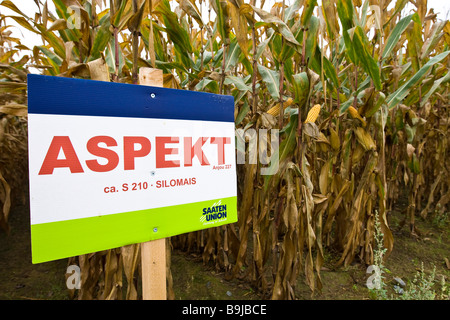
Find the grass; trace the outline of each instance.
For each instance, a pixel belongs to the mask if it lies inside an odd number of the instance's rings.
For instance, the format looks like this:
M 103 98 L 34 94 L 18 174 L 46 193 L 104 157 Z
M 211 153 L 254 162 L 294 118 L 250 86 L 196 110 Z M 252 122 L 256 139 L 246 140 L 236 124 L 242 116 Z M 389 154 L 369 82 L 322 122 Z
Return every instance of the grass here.
M 11 227 L 11 232 L 9 236 L 0 231 L 0 299 L 4 300 L 8 299 L 53 300 L 63 300 L 68 298 L 64 275 L 68 263 L 65 259 L 34 265 L 31 262 L 31 249 L 28 213 L 26 205 L 15 209 L 11 217 L 10 223 Z
M 387 279 L 388 277 L 383 275 L 384 273 L 393 274 L 390 270 L 384 266 L 385 253 L 386 251 L 383 247 L 382 243 L 383 235 L 379 226 L 377 218 L 375 224 L 376 236 L 376 247 L 374 251 L 375 261 L 375 267 L 382 272 L 378 279 L 377 285 L 368 290 L 372 299 L 385 300 L 448 300 L 450 297 L 450 287 L 446 279 L 448 276 L 448 270 L 446 271 L 447 275 L 441 274 L 440 280 L 436 278 L 436 265 L 432 264 L 432 271 L 426 271 L 423 260 L 420 263 L 420 269 L 416 271 L 413 279 L 409 280 L 407 284 L 398 285 L 399 281 L 395 285 L 390 288 Z M 412 264 L 417 268 L 418 261 L 422 258 L 419 257 L 411 259 Z M 445 224 L 436 225 L 433 219 L 431 224 L 436 228 L 444 228 Z M 442 246 L 442 234 L 439 235 L 438 241 Z M 391 275 L 390 277 L 395 279 L 395 275 Z M 442 260 L 443 262 L 446 257 L 443 257 Z M 393 288 L 394 293 L 391 292 Z M 429 242 L 431 240 L 427 238 Z

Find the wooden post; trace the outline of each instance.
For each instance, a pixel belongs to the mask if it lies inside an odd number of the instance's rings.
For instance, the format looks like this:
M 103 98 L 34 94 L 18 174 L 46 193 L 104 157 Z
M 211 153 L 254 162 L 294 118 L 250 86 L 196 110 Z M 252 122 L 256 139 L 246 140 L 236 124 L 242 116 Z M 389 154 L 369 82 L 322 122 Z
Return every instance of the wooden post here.
M 159 240 L 149 241 L 141 244 L 142 285 L 143 295 L 143 300 L 167 300 L 166 279 L 166 239 L 157 239 Z M 162 70 L 151 68 L 140 68 L 139 73 L 139 84 L 144 85 L 160 87 L 163 87 L 163 74 Z

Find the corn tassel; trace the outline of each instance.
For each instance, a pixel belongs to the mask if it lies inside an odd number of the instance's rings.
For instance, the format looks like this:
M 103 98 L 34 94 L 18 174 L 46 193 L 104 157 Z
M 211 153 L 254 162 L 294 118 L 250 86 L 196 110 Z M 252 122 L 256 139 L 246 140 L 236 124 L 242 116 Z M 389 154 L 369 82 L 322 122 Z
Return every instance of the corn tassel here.
M 307 117 L 305 121 L 305 123 L 312 122 L 310 123 L 314 123 L 318 117 L 318 116 L 320 112 L 321 106 L 318 104 L 316 104 L 310 109 L 307 115 Z
M 280 109 L 280 105 L 278 102 L 276 105 L 267 111 L 267 113 L 273 115 L 271 116 L 275 116 L 279 115 Z M 283 103 L 283 108 L 285 109 L 293 103 L 293 99 L 292 98 L 288 98 L 286 102 Z

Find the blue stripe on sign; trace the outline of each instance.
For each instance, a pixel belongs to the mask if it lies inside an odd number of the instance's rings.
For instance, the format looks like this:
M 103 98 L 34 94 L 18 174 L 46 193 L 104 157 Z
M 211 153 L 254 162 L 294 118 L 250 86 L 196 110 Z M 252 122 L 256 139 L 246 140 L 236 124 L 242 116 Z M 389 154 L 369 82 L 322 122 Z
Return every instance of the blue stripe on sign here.
M 182 90 L 109 82 L 28 74 L 28 112 L 38 114 L 76 115 L 149 118 L 215 121 L 234 122 L 234 97 L 230 96 Z

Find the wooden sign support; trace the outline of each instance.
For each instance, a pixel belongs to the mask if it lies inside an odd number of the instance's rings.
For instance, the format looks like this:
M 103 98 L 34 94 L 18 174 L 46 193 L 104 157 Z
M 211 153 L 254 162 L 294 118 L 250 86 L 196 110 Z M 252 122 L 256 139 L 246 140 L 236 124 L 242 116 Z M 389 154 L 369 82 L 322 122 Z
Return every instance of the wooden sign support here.
M 143 300 L 167 300 L 166 279 L 166 239 L 159 239 L 157 240 L 149 241 L 141 244 L 142 285 L 143 295 Z M 163 87 L 163 74 L 162 70 L 151 68 L 140 68 L 139 73 L 139 84 L 150 86 Z

